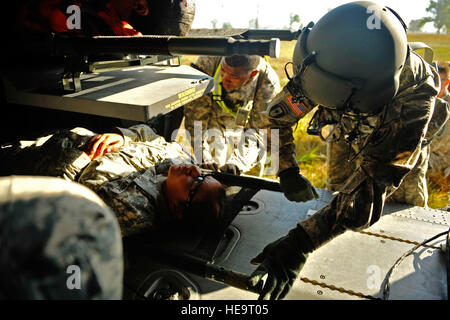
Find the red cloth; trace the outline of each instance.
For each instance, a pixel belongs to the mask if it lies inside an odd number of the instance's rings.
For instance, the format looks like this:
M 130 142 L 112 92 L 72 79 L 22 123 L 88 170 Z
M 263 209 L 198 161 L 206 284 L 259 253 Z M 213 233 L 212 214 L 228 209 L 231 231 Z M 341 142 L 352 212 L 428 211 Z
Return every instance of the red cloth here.
M 67 25 L 67 18 L 66 16 L 61 10 L 57 9 L 53 9 L 50 14 L 50 25 L 53 31 L 59 33 L 64 33 L 69 31 Z

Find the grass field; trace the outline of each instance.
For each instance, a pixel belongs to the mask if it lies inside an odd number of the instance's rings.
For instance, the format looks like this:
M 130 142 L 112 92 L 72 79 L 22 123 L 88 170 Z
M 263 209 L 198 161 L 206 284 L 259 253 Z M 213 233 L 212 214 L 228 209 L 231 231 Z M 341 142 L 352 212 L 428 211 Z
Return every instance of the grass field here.
M 434 60 L 450 61 L 450 34 L 408 34 L 408 41 L 413 42 L 424 42 L 432 48 L 434 52 Z M 417 51 L 421 54 L 421 49 Z
M 312 115 L 308 115 L 297 124 L 294 136 L 296 147 L 297 161 L 299 162 L 302 174 L 310 180 L 315 187 L 321 188 L 325 188 L 326 184 L 326 145 L 317 137 L 306 134 L 306 129 Z M 434 52 L 434 60 L 439 60 L 450 61 L 450 35 L 424 34 L 410 34 L 407 41 L 416 42 L 423 42 L 433 48 Z M 448 206 L 450 202 L 448 179 L 428 181 L 429 200 L 428 205 L 433 208 L 440 208 Z M 281 41 L 281 48 L 280 57 L 276 59 L 272 58 L 267 59 L 279 76 L 281 85 L 284 86 L 288 81 L 284 69 L 286 63 L 292 61 L 292 55 L 295 47 L 296 41 Z M 183 57 L 183 64 L 189 64 L 197 59 L 195 57 Z M 290 66 L 287 71 L 291 72 Z M 422 54 L 421 49 L 418 54 Z

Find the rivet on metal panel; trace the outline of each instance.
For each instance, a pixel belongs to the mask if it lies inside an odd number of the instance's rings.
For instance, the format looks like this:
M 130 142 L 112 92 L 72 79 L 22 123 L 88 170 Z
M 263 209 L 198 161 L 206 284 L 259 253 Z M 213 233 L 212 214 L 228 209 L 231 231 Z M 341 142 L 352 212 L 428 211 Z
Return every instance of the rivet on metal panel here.
M 243 206 L 239 214 L 248 215 L 252 215 L 260 213 L 264 210 L 265 206 L 263 202 L 258 199 L 253 199 Z
M 384 240 L 380 240 L 381 243 L 385 243 L 385 241 Z
M 322 295 L 324 293 L 320 290 L 318 290 L 317 293 L 318 295 Z
M 320 275 L 321 280 L 322 279 L 325 279 L 325 276 L 324 275 Z

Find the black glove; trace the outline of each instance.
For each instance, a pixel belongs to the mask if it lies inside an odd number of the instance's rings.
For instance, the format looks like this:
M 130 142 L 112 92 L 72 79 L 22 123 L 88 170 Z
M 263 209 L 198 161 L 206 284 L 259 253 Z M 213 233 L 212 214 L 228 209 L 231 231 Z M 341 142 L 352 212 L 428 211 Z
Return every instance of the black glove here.
M 313 186 L 311 184 L 305 177 L 300 174 L 298 168 L 289 168 L 279 173 L 280 181 L 280 187 L 287 199 L 291 201 L 299 202 L 303 202 L 311 200 L 319 197 Z
M 203 163 L 199 166 L 200 168 L 215 171 L 219 171 L 223 173 L 231 174 L 236 175 L 240 175 L 241 173 L 239 169 L 236 165 L 232 164 L 226 164 L 223 166 L 219 168 L 218 164 L 213 162 L 214 163 Z
M 205 169 L 214 171 L 218 171 L 219 169 L 218 165 L 216 165 L 218 164 L 213 162 L 211 163 L 203 163 L 198 166 L 202 169 Z
M 240 175 L 241 174 L 240 170 L 236 165 L 232 164 L 225 164 L 225 165 L 219 168 L 220 172 L 230 174 L 236 175 Z
M 286 296 L 306 261 L 309 252 L 313 251 L 313 247 L 309 238 L 303 228 L 298 225 L 295 229 L 293 229 L 285 236 L 267 245 L 261 253 L 256 257 L 252 259 L 250 263 L 255 264 L 260 266 L 250 275 L 249 282 L 249 286 L 256 286 L 257 284 L 265 274 L 269 274 L 258 299 L 262 300 L 272 299 L 270 300 L 282 299 Z

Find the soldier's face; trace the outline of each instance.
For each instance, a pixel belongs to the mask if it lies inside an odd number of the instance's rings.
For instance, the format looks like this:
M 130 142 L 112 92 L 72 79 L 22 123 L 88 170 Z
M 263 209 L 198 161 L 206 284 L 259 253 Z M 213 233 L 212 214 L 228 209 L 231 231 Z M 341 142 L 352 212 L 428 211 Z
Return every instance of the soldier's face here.
M 256 75 L 255 71 L 249 71 L 242 67 L 232 67 L 226 64 L 226 63 L 223 59 L 221 69 L 222 85 L 225 90 L 229 91 L 233 90 L 237 90 L 249 81 Z
M 169 170 L 165 185 L 166 196 L 168 200 L 170 211 L 176 214 L 181 214 L 184 209 L 190 190 L 194 188 L 196 183 L 199 182 L 195 180 L 201 175 L 199 168 L 193 165 L 172 165 Z M 196 191 L 192 199 L 192 202 L 210 201 L 213 196 L 218 192 L 218 190 L 222 185 L 216 180 L 210 176 L 207 176 Z

